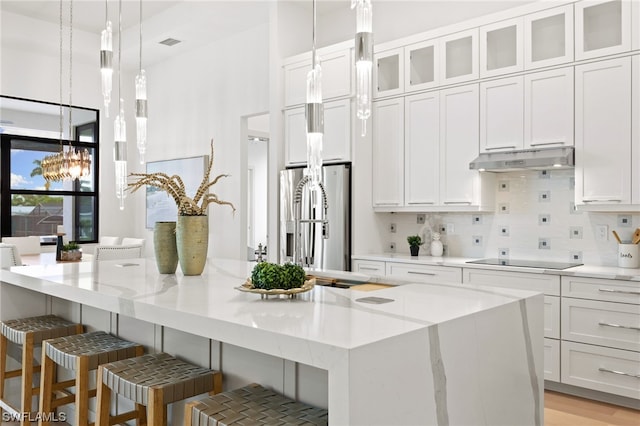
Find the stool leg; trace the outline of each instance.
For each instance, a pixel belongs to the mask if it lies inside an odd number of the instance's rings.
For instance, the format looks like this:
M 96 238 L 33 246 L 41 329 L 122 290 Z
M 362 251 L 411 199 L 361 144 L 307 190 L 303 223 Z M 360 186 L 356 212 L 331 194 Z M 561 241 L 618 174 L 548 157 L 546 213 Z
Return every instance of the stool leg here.
M 167 417 L 166 406 L 163 402 L 163 393 L 162 389 L 158 389 L 150 388 L 149 391 L 148 404 L 147 408 L 148 412 L 148 424 L 155 426 L 167 426 Z
M 146 408 L 144 405 L 140 404 L 136 404 L 135 407 L 136 412 L 137 411 L 138 415 L 136 418 L 136 426 L 146 426 L 147 424 L 147 419 Z
M 89 397 L 88 380 L 88 376 L 89 372 L 88 363 L 89 360 L 87 356 L 78 356 L 76 363 L 76 384 L 75 388 L 76 402 L 76 419 L 75 426 L 86 426 L 88 423 L 88 401 Z
M 96 378 L 97 394 L 96 421 L 95 426 L 109 426 L 110 422 L 109 416 L 110 412 L 110 402 L 111 390 L 103 383 L 103 367 L 99 366 Z
M 31 407 L 33 392 L 33 354 L 34 346 L 32 333 L 25 333 L 25 339 L 22 352 L 22 371 L 21 412 L 23 416 L 21 419 L 21 425 L 26 425 L 26 420 L 23 414 L 31 412 Z
M 55 365 L 52 359 L 47 356 L 45 347 L 48 344 L 44 341 L 42 347 L 41 375 L 40 386 L 40 392 L 39 411 L 45 420 L 41 418 L 39 421 L 38 426 L 47 426 L 50 424 L 48 414 L 52 411 L 53 385 L 55 373 Z
M 8 340 L 4 335 L 0 335 L 0 399 L 4 400 L 4 395 L 6 367 L 6 361 Z M 2 416 L 3 412 L 2 408 L 0 406 L 0 416 Z

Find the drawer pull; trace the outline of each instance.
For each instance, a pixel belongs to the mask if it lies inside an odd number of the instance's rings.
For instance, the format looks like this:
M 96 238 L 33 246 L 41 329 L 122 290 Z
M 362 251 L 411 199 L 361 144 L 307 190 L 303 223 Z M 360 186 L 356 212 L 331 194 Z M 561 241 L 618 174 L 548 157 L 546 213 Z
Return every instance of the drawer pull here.
M 640 379 L 640 375 L 617 371 L 604 368 L 600 367 L 599 370 L 599 371 L 606 372 L 614 374 L 632 377 L 639 379 Z
M 377 271 L 379 271 L 379 268 L 372 267 L 368 267 L 362 266 L 358 269 L 362 270 Z
M 496 150 L 507 149 L 516 149 L 516 147 L 515 145 L 512 145 L 508 146 L 504 146 L 486 147 L 483 149 L 486 151 Z
M 599 322 L 599 325 L 604 326 L 618 328 L 630 329 L 640 331 L 640 327 L 631 326 L 627 326 L 618 324 L 609 323 Z
M 431 276 L 435 276 L 438 274 L 434 273 L 425 272 L 413 271 L 409 271 L 406 273 L 410 274 L 421 275 Z
M 616 293 L 623 294 L 640 295 L 640 292 L 634 291 L 622 290 L 610 289 L 604 288 L 600 288 L 597 290 L 601 292 Z

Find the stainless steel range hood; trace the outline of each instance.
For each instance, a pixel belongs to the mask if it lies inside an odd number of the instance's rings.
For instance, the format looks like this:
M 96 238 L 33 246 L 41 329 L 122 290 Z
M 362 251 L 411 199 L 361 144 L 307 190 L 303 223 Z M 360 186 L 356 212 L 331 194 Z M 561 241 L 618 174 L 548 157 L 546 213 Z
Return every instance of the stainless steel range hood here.
M 548 148 L 530 149 L 504 152 L 482 153 L 474 160 L 469 164 L 469 168 L 473 170 L 493 172 L 503 172 L 527 169 L 533 169 L 537 170 L 563 168 L 572 168 L 574 165 L 574 147 L 555 147 L 553 148 Z

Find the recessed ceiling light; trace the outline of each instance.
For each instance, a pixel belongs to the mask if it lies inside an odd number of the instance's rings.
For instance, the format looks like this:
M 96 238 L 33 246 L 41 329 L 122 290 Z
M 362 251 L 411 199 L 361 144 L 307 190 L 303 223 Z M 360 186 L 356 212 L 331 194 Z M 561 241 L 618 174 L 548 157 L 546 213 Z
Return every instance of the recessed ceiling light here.
M 170 38 L 168 38 L 164 40 L 159 42 L 159 44 L 162 44 L 168 46 L 173 46 L 179 43 L 181 43 L 181 41 L 176 39 Z

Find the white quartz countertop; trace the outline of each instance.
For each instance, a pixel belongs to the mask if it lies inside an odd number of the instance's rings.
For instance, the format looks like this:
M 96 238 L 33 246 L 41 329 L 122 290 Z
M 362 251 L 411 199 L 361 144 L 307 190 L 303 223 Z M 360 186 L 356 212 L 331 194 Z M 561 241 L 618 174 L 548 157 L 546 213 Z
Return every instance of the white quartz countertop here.
M 227 260 L 209 260 L 202 276 L 160 275 L 153 260 L 135 259 L 123 261 L 88 262 L 15 267 L 0 271 L 0 279 L 4 282 L 53 296 L 229 342 L 240 340 L 246 348 L 246 333 L 252 334 L 253 349 L 273 353 L 279 351 L 269 339 L 274 336 L 286 339 L 301 340 L 329 348 L 350 349 L 519 300 L 536 293 L 516 290 L 461 287 L 447 285 L 411 284 L 369 292 L 317 286 L 311 291 L 292 299 L 276 298 L 263 299 L 258 295 L 235 290 L 248 278 L 255 263 Z M 392 299 L 391 303 L 379 304 L 361 303 L 358 299 L 373 296 Z M 342 271 L 341 276 L 351 275 Z
M 614 279 L 630 281 L 640 281 L 640 268 L 624 268 L 607 266 L 585 265 L 573 267 L 562 270 L 540 268 L 473 264 L 467 263 L 468 261 L 477 260 L 480 258 L 450 257 L 446 256 L 442 257 L 422 256 L 414 257 L 407 255 L 391 253 L 384 253 L 380 254 L 365 254 L 353 255 L 351 259 L 358 260 L 383 261 L 406 263 L 409 264 L 432 265 L 495 270 L 502 271 L 536 273 L 541 273 L 566 276 L 574 276 L 595 278 Z

